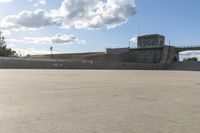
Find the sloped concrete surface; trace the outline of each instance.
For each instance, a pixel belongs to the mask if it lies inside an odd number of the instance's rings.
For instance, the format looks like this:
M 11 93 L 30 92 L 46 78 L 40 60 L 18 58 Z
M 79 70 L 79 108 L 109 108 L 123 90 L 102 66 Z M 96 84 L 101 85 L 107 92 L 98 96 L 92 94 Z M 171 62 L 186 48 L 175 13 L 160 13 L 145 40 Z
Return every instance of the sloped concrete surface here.
M 159 71 L 125 71 L 83 70 L 0 70 L 0 132 L 3 133 L 199 133 L 200 129 L 200 78 L 200 72 L 194 72 Z
M 170 65 L 168 69 L 171 70 L 179 70 L 194 71 L 200 71 L 200 62 L 173 62 L 175 63 L 171 64 L 171 67 Z

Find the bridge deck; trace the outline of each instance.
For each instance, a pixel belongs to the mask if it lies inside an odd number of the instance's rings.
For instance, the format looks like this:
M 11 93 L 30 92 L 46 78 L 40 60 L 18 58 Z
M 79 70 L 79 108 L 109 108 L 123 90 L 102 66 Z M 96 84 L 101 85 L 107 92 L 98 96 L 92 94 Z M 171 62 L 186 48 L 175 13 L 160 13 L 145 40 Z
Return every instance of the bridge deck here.
M 179 52 L 192 50 L 200 50 L 200 46 L 187 46 L 189 47 L 185 46 L 187 47 L 175 47 L 178 53 Z

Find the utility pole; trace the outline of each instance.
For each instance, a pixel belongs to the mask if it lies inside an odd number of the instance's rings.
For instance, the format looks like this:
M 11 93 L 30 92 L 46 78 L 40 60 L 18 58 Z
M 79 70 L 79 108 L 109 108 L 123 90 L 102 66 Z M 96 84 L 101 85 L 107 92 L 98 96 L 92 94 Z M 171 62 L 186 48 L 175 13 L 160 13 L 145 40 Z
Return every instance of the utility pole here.
M 53 59 L 53 47 L 51 45 L 50 49 L 51 55 L 51 59 Z

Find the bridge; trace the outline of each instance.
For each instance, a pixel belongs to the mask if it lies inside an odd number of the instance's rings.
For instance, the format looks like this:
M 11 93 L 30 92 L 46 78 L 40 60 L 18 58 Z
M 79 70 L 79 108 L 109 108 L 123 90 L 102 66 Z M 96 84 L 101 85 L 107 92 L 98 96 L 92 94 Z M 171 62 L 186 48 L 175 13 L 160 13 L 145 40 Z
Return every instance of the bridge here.
M 187 46 L 179 47 L 175 47 L 176 51 L 179 52 L 187 51 L 194 50 L 200 50 L 200 45 L 195 45 L 197 46 Z

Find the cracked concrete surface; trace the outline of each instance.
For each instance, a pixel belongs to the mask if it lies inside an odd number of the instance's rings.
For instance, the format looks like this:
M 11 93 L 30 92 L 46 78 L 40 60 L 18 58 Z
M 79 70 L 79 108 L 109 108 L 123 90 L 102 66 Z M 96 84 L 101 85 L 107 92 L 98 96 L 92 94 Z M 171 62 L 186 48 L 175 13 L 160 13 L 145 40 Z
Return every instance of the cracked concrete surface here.
M 3 133 L 199 133 L 200 129 L 200 72 L 162 71 L 129 71 L 89 70 L 0 70 L 0 132 Z

